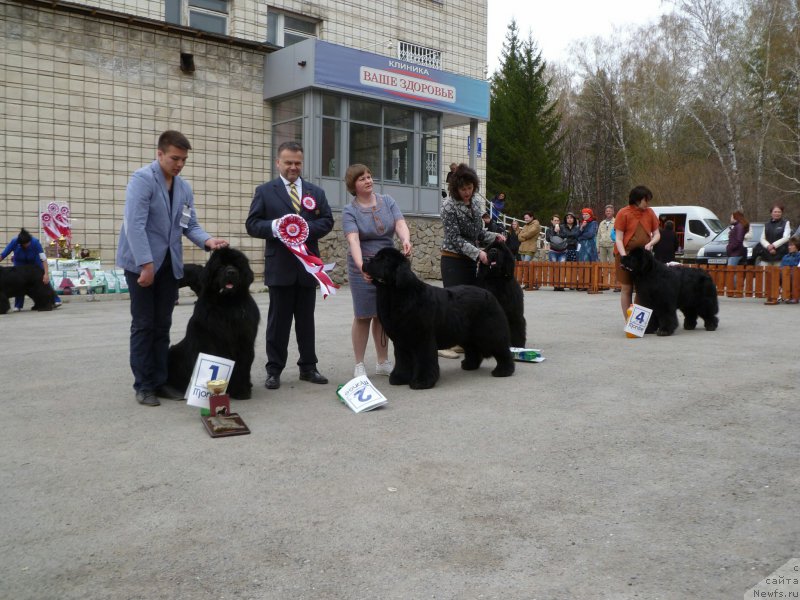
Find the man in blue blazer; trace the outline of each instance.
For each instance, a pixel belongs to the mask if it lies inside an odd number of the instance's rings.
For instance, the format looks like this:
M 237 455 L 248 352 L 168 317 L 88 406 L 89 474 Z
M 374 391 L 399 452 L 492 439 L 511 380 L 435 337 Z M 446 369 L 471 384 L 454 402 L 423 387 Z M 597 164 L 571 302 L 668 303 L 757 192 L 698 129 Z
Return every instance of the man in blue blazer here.
M 279 389 L 280 375 L 286 364 L 291 326 L 294 318 L 299 357 L 298 362 L 301 380 L 319 384 L 329 383 L 317 369 L 314 316 L 317 281 L 275 235 L 272 222 L 288 214 L 300 214 L 309 225 L 309 235 L 305 243 L 310 253 L 320 257 L 318 241 L 332 230 L 334 221 L 324 190 L 300 178 L 303 158 L 303 148 L 298 142 L 285 142 L 278 147 L 276 165 L 281 176 L 256 188 L 245 227 L 250 236 L 265 239 L 265 283 L 269 288 L 269 304 L 266 335 L 267 375 L 265 386 L 269 389 Z
M 206 233 L 197 222 L 192 189 L 179 175 L 185 164 L 191 147 L 187 138 L 177 131 L 165 131 L 158 139 L 157 160 L 133 173 L 127 187 L 124 216 L 116 258 L 117 265 L 124 270 L 129 289 L 131 312 L 130 363 L 133 374 L 137 402 L 149 406 L 159 406 L 158 396 L 177 399 L 183 396 L 181 392 L 167 388 L 167 361 L 172 314 L 178 291 L 178 280 L 183 276 L 182 235 L 186 236 L 199 247 L 211 250 L 228 246 L 228 242 Z

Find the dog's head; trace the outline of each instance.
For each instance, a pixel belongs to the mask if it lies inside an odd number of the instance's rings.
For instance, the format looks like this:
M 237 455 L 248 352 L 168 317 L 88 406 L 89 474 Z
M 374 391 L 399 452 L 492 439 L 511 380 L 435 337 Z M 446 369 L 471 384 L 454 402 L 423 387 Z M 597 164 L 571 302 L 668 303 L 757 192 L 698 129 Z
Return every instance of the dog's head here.
M 488 264 L 479 263 L 478 270 L 479 277 L 483 278 L 506 279 L 515 277 L 515 259 L 513 254 L 504 242 L 494 241 L 485 250 L 488 260 Z
M 203 270 L 201 278 L 203 295 L 209 297 L 232 296 L 250 292 L 249 288 L 254 280 L 254 274 L 250 267 L 248 258 L 241 252 L 229 247 L 215 250 L 211 255 Z
M 415 284 L 418 280 L 412 271 L 409 260 L 397 248 L 383 248 L 371 259 L 365 260 L 363 264 L 363 271 L 369 275 L 376 286 L 407 287 Z
M 655 259 L 651 252 L 641 248 L 632 249 L 626 256 L 621 257 L 620 262 L 622 267 L 634 275 L 639 275 L 644 274 L 652 270 Z

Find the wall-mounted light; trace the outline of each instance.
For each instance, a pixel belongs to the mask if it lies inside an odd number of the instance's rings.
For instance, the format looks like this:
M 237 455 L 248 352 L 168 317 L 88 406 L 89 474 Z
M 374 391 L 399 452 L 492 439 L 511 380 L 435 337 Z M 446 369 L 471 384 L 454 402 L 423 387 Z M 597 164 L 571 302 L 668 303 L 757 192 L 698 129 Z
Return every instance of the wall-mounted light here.
M 193 58 L 193 54 L 180 52 L 180 70 L 185 73 L 191 73 L 195 72 L 195 66 Z

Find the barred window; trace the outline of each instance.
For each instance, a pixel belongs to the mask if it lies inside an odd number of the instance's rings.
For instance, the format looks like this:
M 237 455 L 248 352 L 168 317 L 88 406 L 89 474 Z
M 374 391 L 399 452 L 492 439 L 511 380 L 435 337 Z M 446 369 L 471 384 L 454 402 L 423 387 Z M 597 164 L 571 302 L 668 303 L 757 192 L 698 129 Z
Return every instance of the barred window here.
M 398 45 L 398 58 L 404 61 L 410 62 L 439 69 L 441 68 L 441 51 L 411 43 L 400 41 Z

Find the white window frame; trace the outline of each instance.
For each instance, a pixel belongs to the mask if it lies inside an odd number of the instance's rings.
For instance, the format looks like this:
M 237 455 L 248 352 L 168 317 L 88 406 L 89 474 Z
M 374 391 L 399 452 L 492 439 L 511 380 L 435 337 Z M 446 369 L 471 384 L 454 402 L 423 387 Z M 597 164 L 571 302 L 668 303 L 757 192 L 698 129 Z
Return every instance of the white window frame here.
M 314 19 L 292 13 L 287 13 L 269 8 L 268 11 L 268 22 L 273 15 L 277 19 L 275 35 L 275 40 L 269 40 L 269 28 L 267 32 L 267 42 L 280 47 L 285 47 L 285 35 L 287 31 L 294 36 L 310 39 L 316 39 L 318 35 L 319 20 Z M 288 17 L 306 22 L 314 26 L 314 30 L 313 34 L 295 29 L 287 28 L 285 24 L 285 17 Z

